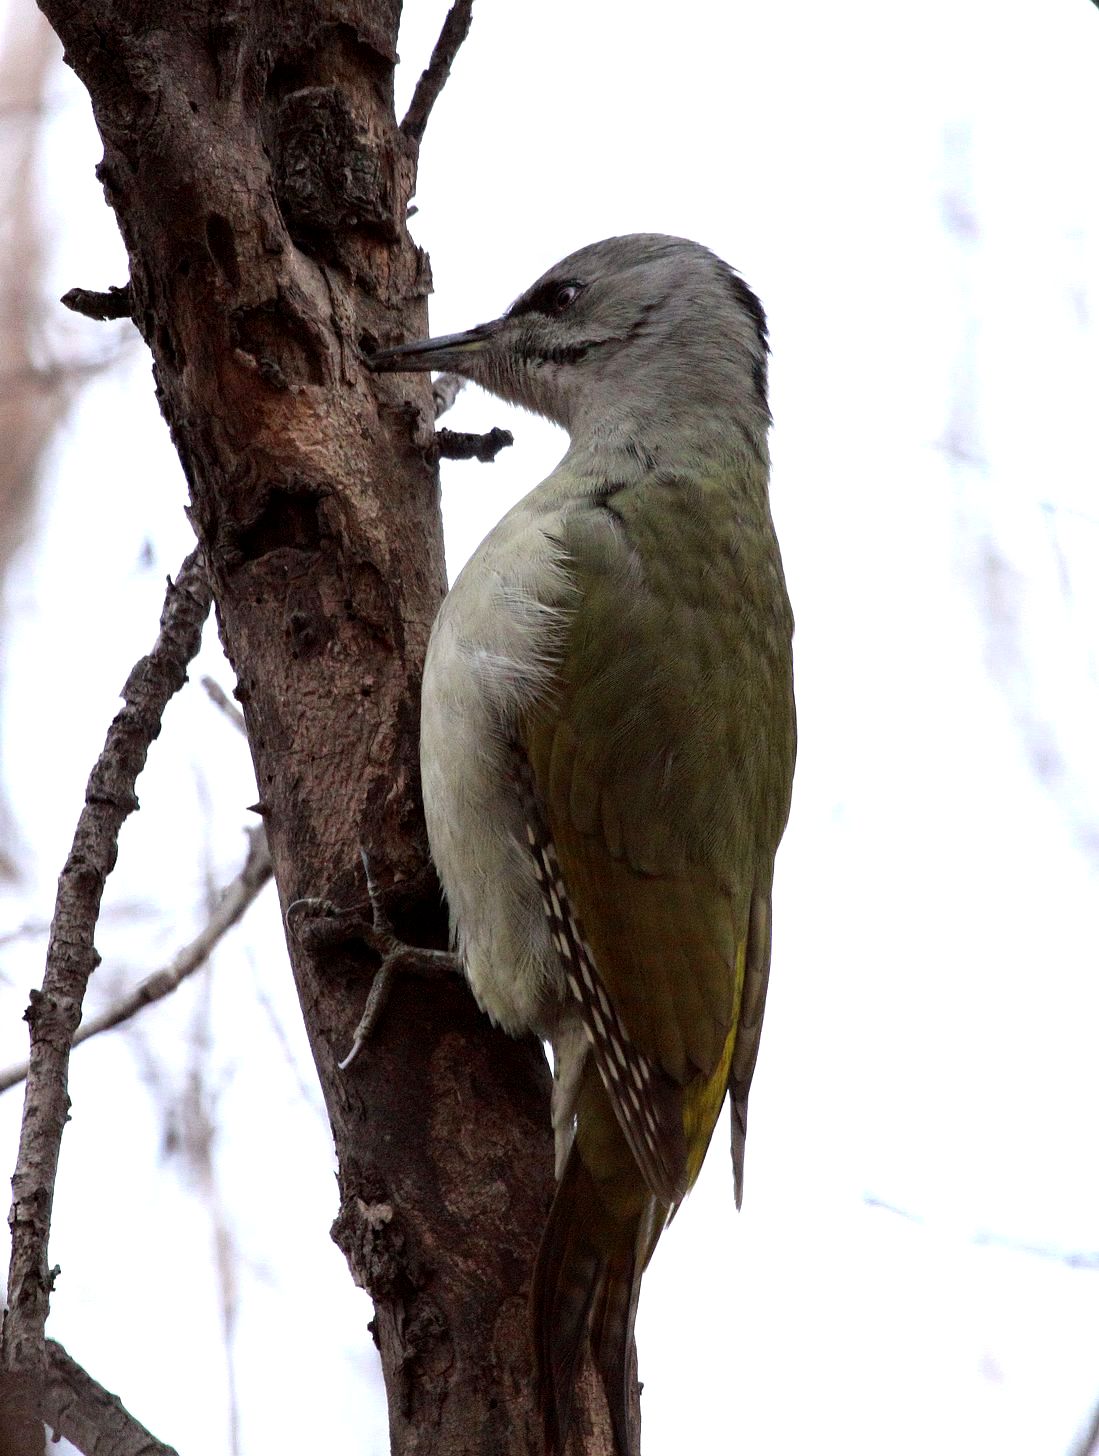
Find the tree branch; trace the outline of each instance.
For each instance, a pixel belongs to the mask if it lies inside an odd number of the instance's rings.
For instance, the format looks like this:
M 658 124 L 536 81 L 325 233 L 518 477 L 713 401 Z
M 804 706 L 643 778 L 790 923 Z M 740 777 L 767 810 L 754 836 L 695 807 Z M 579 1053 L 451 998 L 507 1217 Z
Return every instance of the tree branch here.
M 431 111 L 449 76 L 450 70 L 459 49 L 468 34 L 471 25 L 473 0 L 455 0 L 445 20 L 428 65 L 418 81 L 408 110 L 400 126 L 401 133 L 417 147 L 421 143 Z
M 456 459 L 475 459 L 483 463 L 492 463 L 500 450 L 513 444 L 513 437 L 510 431 L 497 427 L 484 434 L 458 432 L 443 428 L 436 432 L 435 441 L 441 458 Z
M 93 941 L 104 886 L 117 858 L 117 839 L 122 823 L 138 805 L 133 789 L 153 740 L 159 735 L 164 706 L 185 681 L 187 664 L 197 651 L 212 596 L 202 553 L 197 547 L 184 563 L 175 582 L 169 584 L 157 640 L 150 654 L 136 663 L 123 689 L 123 706 L 110 726 L 102 753 L 92 771 L 70 854 L 60 877 L 41 991 L 33 992 L 25 1018 L 30 1024 L 31 1046 L 27 1086 L 9 1219 L 12 1237 L 7 1306 L 0 1345 L 0 1368 L 42 1376 L 45 1370 L 44 1328 L 54 1275 L 47 1266 L 47 1249 L 60 1143 L 69 1108 L 67 1089 L 68 1062 L 88 980 L 99 959 Z
M 83 1452 L 100 1456 L 177 1456 L 175 1449 L 158 1440 L 124 1408 L 118 1396 L 107 1391 L 77 1363 L 56 1340 L 46 1340 L 47 1371 L 42 1402 L 42 1416 L 56 1434 L 65 1438 Z
M 97 321 L 106 321 L 132 317 L 132 297 L 129 283 L 121 286 L 110 286 L 106 292 L 77 287 L 68 290 L 60 299 L 62 305 L 74 312 Z
M 410 946 L 441 947 L 448 933 L 427 851 L 418 768 L 418 692 L 427 640 L 446 582 L 428 380 L 367 374 L 358 341 L 426 336 L 430 266 L 403 226 L 415 181 L 416 141 L 469 20 L 469 0 L 455 4 L 401 134 L 391 108 L 399 7 L 370 0 L 311 0 L 221 8 L 208 26 L 169 0 L 90 6 L 83 0 L 40 0 L 91 96 L 104 147 L 98 174 L 127 245 L 135 321 L 151 351 L 158 397 L 186 473 L 193 521 L 217 596 L 219 632 L 237 682 L 281 904 L 317 896 L 348 905 L 362 892 L 358 847 L 365 844 L 397 932 Z M 336 1147 L 341 1207 L 333 1232 L 356 1282 L 372 1292 L 395 1456 L 459 1449 L 483 1456 L 534 1456 L 545 1449 L 534 1390 L 527 1293 L 554 1180 L 548 1068 L 541 1045 L 493 1030 L 457 975 L 425 989 L 415 976 L 399 981 L 376 1037 L 349 1075 L 337 1069 L 379 963 L 362 939 L 326 948 L 290 943 L 291 965 Z M 610 1440 L 594 1371 L 576 1423 L 576 1452 L 604 1456 Z
M 264 830 L 261 826 L 249 830 L 249 848 L 245 863 L 238 875 L 224 888 L 207 922 L 193 939 L 179 950 L 168 965 L 144 978 L 133 990 L 99 1015 L 83 1020 L 73 1038 L 74 1047 L 94 1036 L 118 1025 L 146 1006 L 166 997 L 203 965 L 227 931 L 237 923 L 271 878 L 272 867 Z M 27 1077 L 28 1063 L 24 1062 L 0 1072 L 0 1094 Z
M 244 717 L 240 710 L 221 686 L 215 679 L 209 676 L 204 676 L 202 680 L 202 686 L 213 703 L 217 706 L 240 733 L 246 736 L 247 732 Z

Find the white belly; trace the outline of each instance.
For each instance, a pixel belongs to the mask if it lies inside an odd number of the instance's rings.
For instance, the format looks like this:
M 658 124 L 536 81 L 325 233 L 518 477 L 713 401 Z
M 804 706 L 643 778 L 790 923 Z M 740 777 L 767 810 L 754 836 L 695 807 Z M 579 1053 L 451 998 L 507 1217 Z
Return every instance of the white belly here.
M 528 497 L 496 527 L 458 577 L 436 620 L 427 654 L 422 692 L 421 763 L 425 812 L 432 855 L 448 899 L 454 937 L 478 1003 L 505 1031 L 550 1034 L 565 994 L 564 976 L 551 938 L 528 845 L 522 800 L 514 781 L 514 729 L 518 713 L 547 690 L 555 665 L 570 593 L 558 546 L 549 539 L 555 517 L 538 511 Z

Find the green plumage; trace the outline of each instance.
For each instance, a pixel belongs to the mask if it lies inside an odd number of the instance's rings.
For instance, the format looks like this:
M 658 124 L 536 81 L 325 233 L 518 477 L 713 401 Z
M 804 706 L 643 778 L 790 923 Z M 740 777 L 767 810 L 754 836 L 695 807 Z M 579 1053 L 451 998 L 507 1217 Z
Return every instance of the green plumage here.
M 767 509 L 725 480 L 655 476 L 610 492 L 602 504 L 579 504 L 565 515 L 561 538 L 567 570 L 584 608 L 571 616 L 560 666 L 547 693 L 521 721 L 520 740 L 531 763 L 570 894 L 592 946 L 600 975 L 636 1043 L 681 1086 L 690 1075 L 713 1072 L 729 1032 L 738 944 L 744 940 L 752 891 L 768 894 L 774 853 L 786 817 L 795 744 L 789 643 L 792 623 Z

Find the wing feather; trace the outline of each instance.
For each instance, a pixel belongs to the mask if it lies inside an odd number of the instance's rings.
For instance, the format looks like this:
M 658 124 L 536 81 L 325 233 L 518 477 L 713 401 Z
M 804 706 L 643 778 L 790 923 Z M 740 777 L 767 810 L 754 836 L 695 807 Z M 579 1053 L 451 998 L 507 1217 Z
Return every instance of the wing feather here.
M 632 1150 L 654 1194 L 671 1203 L 698 1171 L 684 1144 L 684 1122 L 709 1121 L 701 1136 L 704 1149 L 729 1079 L 750 1080 L 755 1053 L 737 1045 L 736 1025 L 745 975 L 758 969 L 745 949 L 755 886 L 769 883 L 775 848 L 785 819 L 792 766 L 792 731 L 788 620 L 779 613 L 774 632 L 752 618 L 744 573 L 753 570 L 750 556 L 736 546 L 737 519 L 729 492 L 687 487 L 663 503 L 674 516 L 678 501 L 687 516 L 665 522 L 665 538 L 646 535 L 646 516 L 615 496 L 615 512 L 588 507 L 566 515 L 562 537 L 569 572 L 584 607 L 567 631 L 552 689 L 520 722 L 518 737 L 579 940 L 563 954 L 586 959 L 596 999 L 607 997 L 615 1025 L 662 1092 L 638 1113 L 631 1104 L 628 1079 L 615 1081 L 590 1013 L 585 1017 L 605 1085 Z M 703 582 L 665 549 L 678 535 L 693 533 L 706 568 Z M 746 998 L 756 1045 L 762 1004 L 757 975 Z M 768 738 L 770 718 L 778 718 L 778 745 Z

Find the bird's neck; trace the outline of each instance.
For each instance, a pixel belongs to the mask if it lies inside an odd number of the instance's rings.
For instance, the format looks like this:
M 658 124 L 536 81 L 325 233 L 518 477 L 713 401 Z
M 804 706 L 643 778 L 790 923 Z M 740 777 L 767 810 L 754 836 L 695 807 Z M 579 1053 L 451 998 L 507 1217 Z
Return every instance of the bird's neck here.
M 765 421 L 746 419 L 729 411 L 711 408 L 690 410 L 679 404 L 664 408 L 650 408 L 640 411 L 623 408 L 582 416 L 571 423 L 570 446 L 565 458 L 571 472 L 600 484 L 608 480 L 623 484 L 638 482 L 655 472 L 694 475 L 718 472 L 738 478 L 751 493 L 766 490 L 769 474 L 769 455 Z

